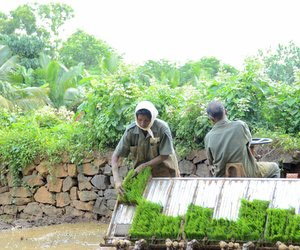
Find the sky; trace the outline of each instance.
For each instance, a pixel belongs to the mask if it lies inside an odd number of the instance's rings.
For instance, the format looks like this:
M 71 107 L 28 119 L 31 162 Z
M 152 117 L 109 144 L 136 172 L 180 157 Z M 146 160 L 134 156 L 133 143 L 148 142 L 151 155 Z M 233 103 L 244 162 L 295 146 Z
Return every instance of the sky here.
M 57 1 L 39 0 L 38 3 L 61 2 L 72 6 L 75 12 L 75 18 L 69 21 L 64 27 L 63 38 L 66 38 L 79 28 L 105 41 L 122 55 L 127 63 L 139 64 L 149 60 L 165 59 L 180 63 L 190 60 L 197 60 L 205 56 L 215 56 L 223 62 L 241 68 L 246 57 L 255 55 L 259 49 L 276 48 L 279 43 L 285 44 L 292 40 L 299 46 L 300 42 L 300 0 L 294 0 L 63 0 Z M 0 0 L 0 11 L 5 12 L 15 8 L 19 5 L 32 2 L 23 0 Z

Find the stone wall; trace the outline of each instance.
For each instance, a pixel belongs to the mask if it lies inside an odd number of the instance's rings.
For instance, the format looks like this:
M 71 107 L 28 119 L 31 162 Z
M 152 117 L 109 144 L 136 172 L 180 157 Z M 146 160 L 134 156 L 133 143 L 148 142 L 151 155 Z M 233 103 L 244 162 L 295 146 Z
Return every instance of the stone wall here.
M 110 159 L 111 153 L 105 156 L 95 153 L 94 155 L 84 160 L 81 164 L 77 165 L 70 162 L 67 157 L 63 157 L 62 162 L 54 165 L 44 160 L 36 160 L 30 165 L 23 169 L 21 178 L 23 181 L 24 185 L 16 188 L 13 184 L 13 177 L 9 174 L 6 176 L 7 184 L 0 187 L 0 219 L 9 220 L 21 219 L 30 220 L 35 220 L 44 217 L 62 218 L 63 217 L 78 217 L 90 219 L 110 218 L 115 205 L 117 197 L 114 187 Z M 208 169 L 204 162 L 206 159 L 205 151 L 194 151 L 185 158 L 179 160 L 179 166 L 183 176 L 208 176 Z M 120 176 L 123 177 L 128 173 L 128 166 L 122 166 L 119 170 Z
M 71 163 L 68 157 L 62 157 L 61 163 L 53 165 L 44 160 L 36 160 L 30 165 L 23 169 L 21 178 L 24 184 L 18 187 L 13 185 L 13 180 L 11 175 L 6 175 L 6 185 L 0 185 L 0 220 L 14 220 L 19 219 L 32 220 L 36 220 L 40 218 L 64 218 L 109 219 L 116 203 L 117 196 L 115 191 L 110 160 L 112 152 L 102 155 L 96 152 L 91 156 L 87 157 L 82 163 L 78 165 Z M 193 151 L 184 158 L 179 158 L 179 166 L 182 177 L 188 176 L 209 177 L 209 172 L 206 159 L 206 154 L 204 150 Z M 275 154 L 273 149 L 265 151 L 257 150 L 265 156 L 262 160 L 269 161 L 276 160 L 266 158 L 266 156 L 274 155 L 282 162 L 283 169 L 288 173 L 300 173 L 300 150 L 290 154 L 282 155 L 278 152 Z M 123 177 L 127 174 L 129 168 L 122 165 L 119 169 L 120 176 Z

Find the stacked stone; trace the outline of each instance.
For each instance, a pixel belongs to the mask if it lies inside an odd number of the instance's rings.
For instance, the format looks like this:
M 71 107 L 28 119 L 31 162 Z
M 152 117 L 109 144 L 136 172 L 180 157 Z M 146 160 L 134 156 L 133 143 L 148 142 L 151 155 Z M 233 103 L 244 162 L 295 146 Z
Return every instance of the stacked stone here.
M 192 152 L 183 159 L 180 159 L 179 163 L 179 167 L 181 175 L 181 176 L 186 177 L 184 176 L 199 177 L 209 177 L 209 170 L 208 166 L 206 153 L 205 150 L 193 150 Z
M 52 164 L 43 160 L 41 161 L 37 160 L 22 170 L 22 180 L 26 187 L 14 187 L 12 177 L 9 173 L 6 177 L 8 185 L 0 187 L 0 218 L 34 220 L 43 217 L 52 217 L 59 218 L 65 216 L 71 217 L 94 218 L 105 218 L 111 216 L 116 202 L 117 197 L 114 185 L 110 161 L 110 156 L 104 157 L 96 153 L 94 155 L 83 160 L 82 164 L 76 165 L 70 162 L 67 157 L 63 157 L 60 164 Z M 193 151 L 186 157 L 179 160 L 179 166 L 182 176 L 196 176 L 205 177 L 210 176 L 206 162 L 205 164 L 206 156 L 204 149 L 199 151 Z M 128 167 L 123 166 L 119 168 L 120 177 L 125 177 L 128 171 Z
M 283 170 L 283 176 L 289 178 L 300 178 L 300 151 L 298 150 L 292 153 L 293 154 L 286 155 L 281 159 L 282 163 Z
M 80 165 L 71 164 L 67 159 L 63 159 L 62 163 L 52 165 L 46 161 L 36 161 L 22 170 L 23 175 L 22 180 L 26 187 L 13 187 L 12 176 L 8 174 L 7 178 L 8 185 L 0 187 L 0 218 L 11 219 L 21 219 L 32 220 L 44 217 L 53 217 L 58 218 L 64 216 L 90 218 L 110 217 L 116 202 L 117 196 L 113 186 L 112 169 L 107 157 L 96 156 L 85 159 Z M 120 168 L 120 172 L 121 176 L 125 176 L 128 170 L 125 166 Z

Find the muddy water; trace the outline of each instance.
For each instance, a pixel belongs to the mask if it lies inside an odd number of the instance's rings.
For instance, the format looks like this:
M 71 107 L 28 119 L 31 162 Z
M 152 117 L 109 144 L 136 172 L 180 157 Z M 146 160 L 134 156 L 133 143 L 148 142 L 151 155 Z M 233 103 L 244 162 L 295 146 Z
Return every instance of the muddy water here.
M 58 249 L 65 250 L 70 249 L 74 250 L 87 249 L 99 249 L 99 243 L 102 242 L 108 226 L 107 224 L 94 223 L 89 223 L 63 224 L 43 227 L 22 229 L 13 229 L 0 232 L 0 249 L 16 249 L 20 250 L 27 249 Z

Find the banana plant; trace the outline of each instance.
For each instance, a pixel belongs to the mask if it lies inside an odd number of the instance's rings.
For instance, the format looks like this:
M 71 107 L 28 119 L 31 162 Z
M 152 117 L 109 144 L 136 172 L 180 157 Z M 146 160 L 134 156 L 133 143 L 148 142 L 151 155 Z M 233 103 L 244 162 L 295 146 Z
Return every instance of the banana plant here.
M 18 65 L 18 56 L 12 56 L 10 49 L 6 46 L 0 46 L 0 107 L 10 110 L 15 109 L 13 108 L 18 107 L 24 110 L 33 109 L 46 105 L 51 105 L 51 101 L 48 97 L 48 89 L 39 87 L 30 87 L 22 88 L 19 86 L 15 86 L 11 83 L 13 72 L 17 69 Z
M 4 81 L 8 80 L 9 73 L 14 69 L 16 68 L 18 60 L 18 57 L 16 56 L 12 56 L 12 54 L 10 50 L 7 46 L 4 46 L 0 45 L 0 81 Z
M 82 99 L 83 95 L 82 93 L 82 89 L 78 88 L 78 84 L 79 78 L 83 72 L 83 64 L 79 64 L 75 66 L 68 69 L 62 64 L 57 61 L 51 60 L 47 60 L 43 54 L 40 60 L 41 65 L 43 68 L 46 82 L 46 86 L 48 86 L 49 90 L 49 97 L 55 107 L 59 107 L 65 105 L 67 106 L 74 102 L 78 102 Z

